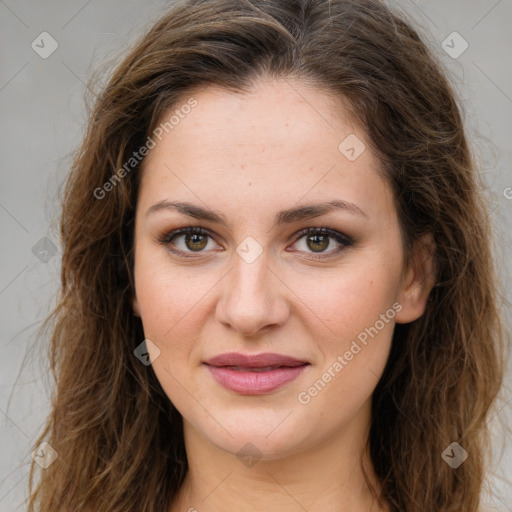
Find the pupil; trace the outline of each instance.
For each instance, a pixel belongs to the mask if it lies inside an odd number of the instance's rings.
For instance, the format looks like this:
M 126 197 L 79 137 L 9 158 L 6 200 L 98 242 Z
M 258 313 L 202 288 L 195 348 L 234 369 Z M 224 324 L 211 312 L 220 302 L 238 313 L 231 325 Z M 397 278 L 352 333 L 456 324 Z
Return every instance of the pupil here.
M 314 243 L 318 245 L 319 239 L 323 239 L 323 245 L 321 241 L 322 246 L 317 245 L 313 246 L 315 247 L 309 247 L 315 250 L 317 249 L 324 250 L 328 245 L 327 237 L 323 235 L 311 235 L 309 238 L 310 242 L 314 240 Z
M 192 244 L 196 245 L 194 246 L 196 247 L 190 247 L 188 248 L 195 249 L 202 249 L 205 247 L 206 243 L 206 237 L 202 235 L 196 234 L 188 234 L 186 238 L 187 245 L 192 239 Z M 198 238 L 203 240 L 198 240 Z

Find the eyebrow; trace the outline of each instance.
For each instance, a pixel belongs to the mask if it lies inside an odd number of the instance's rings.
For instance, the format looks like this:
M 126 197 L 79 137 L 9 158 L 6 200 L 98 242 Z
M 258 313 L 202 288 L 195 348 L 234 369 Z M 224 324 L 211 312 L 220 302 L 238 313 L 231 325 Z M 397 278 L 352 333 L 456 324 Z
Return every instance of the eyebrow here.
M 357 215 L 369 218 L 368 214 L 355 204 L 341 200 L 332 200 L 327 202 L 310 204 L 282 210 L 275 215 L 274 220 L 275 225 L 289 224 L 317 217 L 336 210 L 340 210 Z M 228 224 L 226 217 L 222 213 L 206 208 L 186 202 L 162 200 L 152 205 L 146 212 L 146 216 L 157 211 L 168 210 L 173 210 L 196 219 L 214 222 L 227 226 Z

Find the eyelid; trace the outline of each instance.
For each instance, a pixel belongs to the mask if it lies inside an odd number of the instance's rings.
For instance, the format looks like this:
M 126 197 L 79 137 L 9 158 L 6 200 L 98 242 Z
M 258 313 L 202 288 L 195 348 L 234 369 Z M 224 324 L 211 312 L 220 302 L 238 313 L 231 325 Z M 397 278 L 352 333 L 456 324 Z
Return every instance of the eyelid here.
M 337 240 L 337 241 L 346 243 L 347 244 L 351 244 L 354 242 L 351 237 L 337 230 L 325 227 L 307 227 L 300 230 L 293 235 L 293 237 L 296 241 L 306 235 L 316 235 L 314 234 L 322 235 L 326 235 Z
M 218 243 L 218 238 L 222 238 L 214 233 L 209 229 L 201 226 L 195 225 L 188 225 L 173 229 L 165 232 L 161 235 L 156 237 L 158 242 L 164 245 L 170 244 L 172 239 L 183 235 L 190 234 L 197 234 L 210 237 L 217 245 L 222 245 Z M 193 253 L 193 251 L 186 251 L 190 253 Z M 196 253 L 200 255 L 201 251 Z
M 308 256 L 304 258 L 309 259 L 326 259 L 335 255 L 347 248 L 353 245 L 354 241 L 351 237 L 334 229 L 318 226 L 303 228 L 296 232 L 290 237 L 294 244 L 307 235 L 314 235 L 329 236 L 342 246 L 325 252 L 307 252 Z M 165 246 L 171 252 L 182 256 L 185 258 L 197 258 L 205 256 L 209 251 L 184 251 L 180 249 L 170 248 L 171 240 L 177 237 L 188 234 L 197 234 L 210 237 L 217 245 L 220 245 L 217 240 L 217 236 L 207 228 L 201 226 L 193 225 L 174 229 L 165 233 L 158 238 L 158 242 Z M 305 251 L 296 251 L 301 253 Z
M 325 227 L 308 227 L 300 230 L 293 235 L 294 240 L 294 244 L 307 235 L 316 235 L 327 236 L 335 240 L 340 246 L 340 247 L 324 252 L 306 252 L 307 256 L 303 256 L 304 259 L 317 260 L 326 260 L 330 258 L 335 257 L 340 253 L 354 244 L 354 240 L 349 236 L 337 230 Z M 297 251 L 301 253 L 305 251 Z

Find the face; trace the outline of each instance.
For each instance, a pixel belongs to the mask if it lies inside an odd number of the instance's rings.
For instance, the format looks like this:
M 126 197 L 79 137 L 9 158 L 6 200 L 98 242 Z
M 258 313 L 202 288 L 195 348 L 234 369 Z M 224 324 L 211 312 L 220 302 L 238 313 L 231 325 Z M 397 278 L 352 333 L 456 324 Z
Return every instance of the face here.
M 136 215 L 135 238 L 135 283 L 134 312 L 141 317 L 154 371 L 165 392 L 184 418 L 185 429 L 227 452 L 237 453 L 248 441 L 257 447 L 263 458 L 271 459 L 307 450 L 336 436 L 369 409 L 371 395 L 387 361 L 395 322 L 409 322 L 422 314 L 426 300 L 415 270 L 404 268 L 400 229 L 392 193 L 377 171 L 378 162 L 370 150 L 366 134 L 341 111 L 336 111 L 329 96 L 300 82 L 261 80 L 249 95 L 236 94 L 211 86 L 192 94 L 198 104 L 164 132 L 144 161 Z M 334 204 L 322 211 L 305 206 Z M 198 228 L 190 234 L 180 230 Z

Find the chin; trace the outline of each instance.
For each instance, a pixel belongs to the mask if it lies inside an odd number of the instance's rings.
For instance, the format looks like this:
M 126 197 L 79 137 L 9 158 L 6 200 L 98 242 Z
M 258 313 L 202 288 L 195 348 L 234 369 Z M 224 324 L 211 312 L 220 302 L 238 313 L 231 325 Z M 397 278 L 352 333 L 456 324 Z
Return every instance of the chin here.
M 240 458 L 247 456 L 262 460 L 274 460 L 298 453 L 307 448 L 309 444 L 314 444 L 314 437 L 311 432 L 302 432 L 300 425 L 304 423 L 297 417 L 292 419 L 292 416 L 298 416 L 296 411 L 290 414 L 292 409 L 283 407 L 275 411 L 264 412 L 260 410 L 240 410 L 235 414 L 232 409 L 224 415 L 212 411 L 212 415 L 222 426 L 210 417 L 207 424 L 195 425 L 195 429 L 212 444 L 224 451 Z
M 264 460 L 268 461 L 280 459 L 301 452 L 301 447 L 299 441 L 291 437 L 288 432 L 283 436 L 276 435 L 275 437 L 271 436 L 267 438 L 265 433 L 254 431 L 249 433 L 234 433 L 233 438 L 225 436 L 221 439 L 211 439 L 210 441 L 222 450 L 239 458 L 243 464 L 248 458 L 255 461 L 260 460 Z M 252 464 L 246 464 L 248 467 Z

